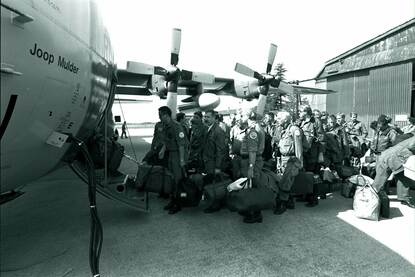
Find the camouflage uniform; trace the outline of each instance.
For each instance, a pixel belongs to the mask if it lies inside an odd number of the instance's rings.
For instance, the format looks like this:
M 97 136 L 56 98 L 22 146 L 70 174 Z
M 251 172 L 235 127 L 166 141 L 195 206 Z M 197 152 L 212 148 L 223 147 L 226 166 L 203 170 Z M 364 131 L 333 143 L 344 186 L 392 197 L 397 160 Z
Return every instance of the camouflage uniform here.
M 368 134 L 368 132 L 365 126 L 362 122 L 358 121 L 349 121 L 346 125 L 345 129 L 348 136 L 350 146 L 351 154 L 352 156 L 357 157 L 361 157 L 364 153 L 367 148 L 366 143 L 365 145 L 365 140 Z
M 341 126 L 338 125 L 330 129 L 327 129 L 326 134 L 326 149 L 324 157 L 325 159 L 325 166 L 333 166 L 336 170 L 342 163 L 345 158 L 349 156 L 349 146 L 346 134 Z
M 303 166 L 303 158 L 302 135 L 301 130 L 296 126 L 291 124 L 284 129 L 281 134 L 281 138 L 278 144 L 279 150 L 281 154 L 281 167 L 283 174 L 282 178 L 279 184 L 279 199 L 286 201 L 288 200 L 292 185 L 293 185 L 295 177 L 298 175 L 299 171 Z
M 301 128 L 307 141 L 307 143 L 310 147 L 308 150 L 304 149 L 304 166 L 305 170 L 313 172 L 318 173 L 320 168 L 318 159 L 319 153 L 323 151 L 323 147 L 322 143 L 324 142 L 324 134 L 322 124 L 318 125 L 314 122 L 309 119 L 301 121 Z

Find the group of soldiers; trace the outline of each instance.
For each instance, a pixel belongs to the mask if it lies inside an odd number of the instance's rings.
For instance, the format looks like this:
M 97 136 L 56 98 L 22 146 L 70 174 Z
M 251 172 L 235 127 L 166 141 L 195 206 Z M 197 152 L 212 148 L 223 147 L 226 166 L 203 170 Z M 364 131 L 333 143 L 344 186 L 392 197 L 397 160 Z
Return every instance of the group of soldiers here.
M 156 123 L 151 148 L 143 160 L 148 163 L 162 165 L 169 169 L 175 180 L 175 188 L 165 209 L 174 214 L 181 210 L 179 198 L 181 181 L 188 176 L 189 172 L 203 174 L 208 183 L 214 181 L 216 176 L 226 173 L 233 180 L 243 177 L 250 179 L 253 187 L 261 186 L 261 177 L 264 165 L 281 176 L 277 184 L 274 214 L 282 214 L 288 209 L 293 209 L 294 205 L 291 190 L 295 178 L 301 170 L 320 174 L 322 168 L 327 168 L 337 172 L 340 177 L 344 166 L 355 166 L 361 162 L 368 164 L 387 148 L 394 144 L 402 130 L 391 125 L 388 117 L 382 114 L 371 128 L 375 128 L 375 135 L 371 143 L 367 138 L 368 132 L 363 123 L 359 121 L 356 113 L 350 113 L 350 121 L 346 122 L 344 114 L 331 115 L 315 110 L 306 105 L 300 107 L 298 118 L 294 118 L 289 112 L 279 111 L 276 115 L 271 111 L 262 118 L 252 109 L 243 110 L 234 117 L 231 125 L 224 124 L 222 117 L 216 111 L 195 112 L 190 121 L 190 127 L 183 113 L 178 113 L 175 121 L 172 117 L 172 112 L 167 106 L 159 107 L 160 122 Z M 261 210 L 241 213 L 246 223 L 262 222 Z M 312 207 L 318 204 L 317 192 L 306 195 L 307 206 Z M 205 208 L 206 214 L 219 210 L 220 206 Z M 411 134 L 415 133 L 414 121 L 405 131 Z M 228 187 L 229 191 L 239 188 Z

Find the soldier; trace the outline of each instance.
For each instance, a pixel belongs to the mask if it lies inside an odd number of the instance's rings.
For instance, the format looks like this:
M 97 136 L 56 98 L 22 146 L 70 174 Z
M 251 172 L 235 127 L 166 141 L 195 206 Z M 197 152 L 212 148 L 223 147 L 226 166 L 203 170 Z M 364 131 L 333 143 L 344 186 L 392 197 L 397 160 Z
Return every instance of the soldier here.
M 409 124 L 403 127 L 402 130 L 403 133 L 406 134 L 412 133 L 415 134 L 415 117 L 408 117 L 408 122 Z
M 163 123 L 160 121 L 155 124 L 154 128 L 153 137 L 150 149 L 147 153 L 143 159 L 143 162 L 145 162 L 152 165 L 160 165 L 164 167 L 167 167 L 167 154 L 166 152 L 162 159 L 159 159 L 159 153 L 162 148 L 163 144 Z
M 203 163 L 204 167 L 204 171 L 207 175 L 205 179 L 209 183 L 213 182 L 215 175 L 221 174 L 224 168 L 224 162 L 226 158 L 227 149 L 226 138 L 225 132 L 219 127 L 215 120 L 215 112 L 212 110 L 205 112 L 204 121 L 207 126 L 207 133 L 205 137 L 205 141 L 202 152 Z M 204 212 L 209 213 L 215 212 L 220 209 L 220 205 L 215 207 L 210 207 L 204 210 Z
M 180 112 L 176 114 L 176 120 L 182 127 L 184 132 L 188 139 L 190 139 L 190 131 L 187 120 L 186 119 L 186 115 L 182 112 Z
M 168 168 L 174 176 L 174 187 L 170 203 L 164 207 L 165 210 L 169 210 L 169 214 L 174 214 L 181 210 L 179 199 L 179 185 L 185 174 L 185 168 L 187 156 L 188 141 L 181 125 L 176 121 L 171 118 L 171 112 L 170 108 L 166 106 L 159 107 L 159 118 L 163 125 L 163 146 L 159 153 L 159 158 L 162 158 L 167 151 L 168 155 Z
M 257 187 L 261 185 L 260 180 L 263 164 L 262 154 L 264 150 L 265 140 L 265 132 L 257 121 L 257 113 L 250 110 L 243 111 L 241 120 L 243 125 L 244 123 L 247 128 L 245 129 L 241 144 L 240 152 L 241 160 L 240 167 L 241 165 L 241 174 L 242 176 L 252 180 L 252 186 Z M 240 214 L 244 216 L 243 222 L 248 223 L 262 223 L 262 215 L 260 210 L 255 210 Z
M 346 127 L 347 123 L 345 119 L 345 114 L 343 113 L 337 113 L 336 116 L 336 122 L 338 126 L 342 127 Z
M 304 167 L 306 171 L 310 171 L 318 174 L 320 170 L 319 159 L 319 153 L 323 151 L 323 145 L 320 143 L 324 143 L 324 133 L 321 125 L 319 126 L 315 124 L 315 120 L 312 113 L 310 106 L 307 105 L 300 107 L 300 111 L 299 118 L 301 122 L 300 125 L 305 137 L 305 141 L 303 141 L 304 161 Z
M 281 166 L 283 173 L 282 179 L 278 185 L 279 187 L 279 192 L 276 201 L 276 206 L 274 210 L 274 214 L 281 214 L 285 212 L 288 207 L 294 208 L 294 202 L 287 202 L 292 200 L 290 194 L 291 188 L 294 182 L 294 178 L 298 175 L 300 169 L 303 168 L 303 161 L 302 132 L 300 128 L 292 123 L 292 116 L 287 112 L 279 112 L 277 116 L 277 120 L 279 124 L 283 129 L 278 146 L 281 154 Z
M 391 174 L 393 172 L 401 185 L 405 186 L 406 192 L 402 193 L 398 192 L 398 198 L 401 202 L 401 204 L 406 205 L 412 208 L 415 208 L 415 199 L 412 199 L 408 193 L 408 188 L 415 189 L 415 185 L 413 181 L 404 175 L 402 171 L 403 165 L 411 156 L 415 154 L 415 137 L 411 137 L 394 146 L 387 149 L 379 156 L 378 161 L 376 167 L 376 175 L 374 179 L 373 186 L 377 192 L 382 190 L 388 178 Z
M 320 117 L 322 124 L 323 131 L 325 131 L 327 127 L 327 123 L 328 115 L 326 111 L 322 111 L 321 113 L 321 117 Z
M 325 161 L 325 165 L 331 168 L 336 170 L 338 172 L 344 158 L 349 156 L 349 147 L 348 143 L 347 136 L 342 127 L 338 124 L 335 116 L 331 114 L 328 118 L 326 136 L 326 144 Z
M 373 142 L 370 148 L 372 153 L 376 155 L 378 155 L 385 150 L 393 145 L 397 137 L 397 131 L 389 125 L 390 122 L 386 116 L 382 114 L 378 117 L 377 124 L 377 131 L 373 139 Z
M 263 122 L 263 127 L 265 134 L 265 146 L 263 154 L 263 158 L 266 162 L 267 161 L 271 159 L 273 155 L 273 138 L 277 128 L 274 117 L 275 117 L 274 113 L 270 112 L 269 112 L 265 114 Z
M 365 166 L 366 167 L 365 172 L 371 177 L 375 177 L 375 170 L 374 166 L 375 166 L 381 153 L 394 144 L 397 138 L 397 134 L 396 130 L 389 125 L 390 121 L 388 120 L 387 116 L 382 114 L 378 117 L 377 124 L 377 130 L 373 138 L 372 144 L 370 146 L 370 156 L 362 158 L 362 161 L 366 163 Z M 375 162 L 375 164 L 372 163 Z
M 240 162 L 241 164 L 241 158 L 240 153 L 242 141 L 245 135 L 245 132 L 247 127 L 245 122 L 242 122 L 240 113 L 238 113 L 235 118 L 235 125 L 231 128 L 230 135 L 230 140 L 229 151 L 231 159 L 232 169 L 232 179 L 235 180 L 242 176 Z
M 363 123 L 357 120 L 358 114 L 354 112 L 353 112 L 351 113 L 350 114 L 351 119 L 346 125 L 346 132 L 348 135 L 350 145 L 351 155 L 353 157 L 361 158 L 367 149 L 366 140 L 367 134 L 368 136 L 368 131 Z
M 191 121 L 191 125 L 189 155 L 189 160 L 188 167 L 193 169 L 200 174 L 203 169 L 202 150 L 203 150 L 207 129 L 205 125 L 203 124 L 202 120 L 203 116 L 201 111 L 195 112 Z

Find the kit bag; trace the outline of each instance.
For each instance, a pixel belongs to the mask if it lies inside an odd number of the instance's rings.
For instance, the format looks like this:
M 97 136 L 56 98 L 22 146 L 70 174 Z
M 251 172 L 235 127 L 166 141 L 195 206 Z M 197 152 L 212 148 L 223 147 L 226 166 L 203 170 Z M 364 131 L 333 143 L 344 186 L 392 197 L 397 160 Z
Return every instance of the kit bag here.
M 312 172 L 300 171 L 299 171 L 298 175 L 294 177 L 294 182 L 292 186 L 291 191 L 293 194 L 302 195 L 313 193 L 315 180 L 314 179 L 314 175 Z
M 364 182 L 366 183 L 362 186 L 357 187 L 354 197 L 353 205 L 354 213 L 356 217 L 365 219 L 374 220 L 379 220 L 380 210 L 380 199 L 377 193 L 369 182 Z
M 356 190 L 357 185 L 350 182 L 350 181 L 346 181 L 342 183 L 341 191 L 341 195 L 346 198 L 353 198 Z
M 136 177 L 136 185 L 138 189 L 146 192 L 163 193 L 170 194 L 173 190 L 174 178 L 171 172 L 165 168 L 161 166 L 142 164 L 144 165 L 139 165 Z
M 199 205 L 202 195 L 202 191 L 199 184 L 196 182 L 199 180 L 199 176 L 195 176 L 195 178 L 193 178 L 193 174 L 187 177 L 189 178 L 184 178 L 181 183 L 181 190 L 186 193 L 182 194 L 181 193 L 180 201 L 182 205 L 182 206 L 189 207 L 195 207 Z M 198 175 L 203 176 L 200 174 L 194 174 L 194 175 Z
M 227 207 L 232 211 L 244 212 L 251 211 L 258 211 L 268 209 L 273 209 L 275 201 L 275 196 L 272 190 L 265 186 L 256 187 L 252 187 L 248 184 L 253 181 L 249 179 L 245 183 L 245 188 L 237 191 L 233 191 L 228 194 L 226 200 Z
M 207 208 L 212 207 L 219 205 L 223 205 L 222 204 L 225 200 L 227 193 L 227 187 L 231 182 L 230 178 L 224 175 L 217 175 L 213 180 L 213 182 L 204 186 L 203 195 L 204 193 Z

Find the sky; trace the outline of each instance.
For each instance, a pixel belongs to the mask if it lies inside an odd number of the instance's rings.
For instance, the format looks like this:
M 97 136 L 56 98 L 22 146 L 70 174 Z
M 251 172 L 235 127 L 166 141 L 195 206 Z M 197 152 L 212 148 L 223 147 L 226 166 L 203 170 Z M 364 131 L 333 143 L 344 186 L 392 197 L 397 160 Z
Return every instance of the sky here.
M 253 1 L 235 0 L 98 0 L 105 23 L 110 35 L 118 68 L 125 68 L 128 60 L 168 67 L 170 61 L 171 33 L 173 28 L 181 28 L 182 34 L 179 68 L 210 73 L 218 77 L 246 79 L 234 71 L 235 62 L 240 62 L 260 72 L 265 72 L 269 46 L 272 42 L 279 46 L 274 64 L 283 62 L 287 70 L 286 80 L 302 80 L 315 77 L 323 67 L 325 62 L 415 17 L 415 0 L 257 0 Z

